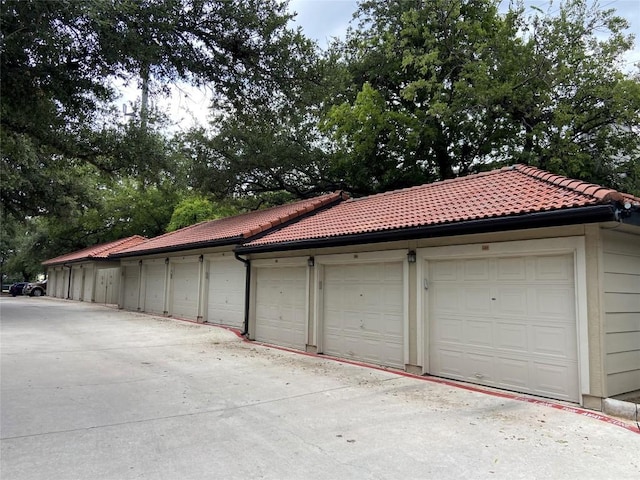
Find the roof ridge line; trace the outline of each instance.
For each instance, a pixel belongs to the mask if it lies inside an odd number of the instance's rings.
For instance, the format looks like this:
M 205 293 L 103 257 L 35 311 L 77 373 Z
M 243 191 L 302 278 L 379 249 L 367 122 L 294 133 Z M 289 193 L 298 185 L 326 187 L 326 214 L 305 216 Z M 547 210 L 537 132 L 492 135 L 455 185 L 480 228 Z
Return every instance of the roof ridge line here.
M 599 202 L 620 201 L 624 198 L 624 194 L 616 190 L 578 179 L 574 179 L 566 176 L 557 174 L 528 165 L 516 164 L 512 168 L 520 173 L 564 189 L 573 191 L 585 196 L 596 198 Z
M 266 221 L 253 228 L 242 233 L 242 237 L 247 239 L 266 231 L 279 225 L 281 225 L 304 214 L 313 212 L 331 203 L 344 200 L 347 195 L 341 190 L 305 200 L 301 200 L 288 204 L 284 204 L 279 206 L 289 205 L 290 206 L 299 203 L 310 201 L 311 203 L 303 207 L 297 208 L 292 212 L 280 216 L 270 221 Z M 263 210 L 267 211 L 268 209 Z
M 110 250 L 110 249 L 118 247 L 127 242 L 135 238 L 142 238 L 143 240 L 147 240 L 147 238 L 137 234 L 122 239 L 97 245 L 93 247 L 87 247 L 90 248 L 102 247 L 95 251 L 96 254 L 102 253 L 106 250 Z
M 69 257 L 76 257 L 82 254 L 86 254 L 86 257 L 78 257 L 89 259 L 94 258 L 98 255 L 106 251 L 111 251 L 111 250 L 121 246 L 134 238 L 139 238 L 144 241 L 149 240 L 145 237 L 137 234 L 125 238 L 92 245 L 85 247 L 79 250 L 57 256 L 42 262 L 43 265 L 57 263 Z
M 313 199 L 299 199 L 293 202 L 276 205 L 261 210 L 259 209 L 245 212 L 220 218 L 206 220 L 169 232 L 163 234 L 147 240 L 154 240 L 162 238 L 168 235 L 173 234 L 178 231 L 185 231 L 201 225 L 228 220 L 241 218 L 246 216 L 255 214 L 259 212 L 261 213 L 280 208 L 293 205 L 297 203 L 313 200 Z M 339 192 L 332 192 L 314 198 L 321 198 L 325 196 L 334 195 Z

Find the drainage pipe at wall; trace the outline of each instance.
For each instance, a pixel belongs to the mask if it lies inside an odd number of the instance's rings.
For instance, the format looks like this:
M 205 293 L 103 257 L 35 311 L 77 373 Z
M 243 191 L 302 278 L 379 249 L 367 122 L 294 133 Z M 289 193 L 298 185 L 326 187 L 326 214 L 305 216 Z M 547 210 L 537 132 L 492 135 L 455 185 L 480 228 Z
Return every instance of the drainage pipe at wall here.
M 246 269 L 245 274 L 245 294 L 244 317 L 244 323 L 242 335 L 244 336 L 248 335 L 249 323 L 250 294 L 251 276 L 251 260 L 240 257 L 237 253 L 233 252 L 236 259 L 244 263 Z

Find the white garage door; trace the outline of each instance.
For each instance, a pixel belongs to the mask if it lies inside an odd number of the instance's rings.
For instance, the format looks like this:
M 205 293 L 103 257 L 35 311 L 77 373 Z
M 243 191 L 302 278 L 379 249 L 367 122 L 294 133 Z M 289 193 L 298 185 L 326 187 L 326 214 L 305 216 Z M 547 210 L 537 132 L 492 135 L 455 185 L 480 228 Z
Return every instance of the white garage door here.
M 163 263 L 155 263 L 144 264 L 143 268 L 144 276 L 144 287 L 145 291 L 144 298 L 144 311 L 151 313 L 163 314 L 165 310 L 165 291 L 166 265 Z
M 356 359 L 371 363 L 400 368 L 404 368 L 403 339 L 403 262 L 341 265 L 325 265 L 324 284 L 323 353 L 340 357 Z
M 68 269 L 65 269 L 58 272 L 58 281 L 56 287 L 56 296 L 60 298 L 66 298 L 66 294 L 68 287 Z
M 83 270 L 78 267 L 72 270 L 72 300 L 80 300 L 82 295 L 83 281 Z
M 89 267 L 85 268 L 84 275 L 83 300 L 83 301 L 87 302 L 91 302 L 93 299 L 94 274 L 94 267 Z
M 96 303 L 114 304 L 118 302 L 117 294 L 118 295 L 119 278 L 120 268 L 107 268 L 105 269 L 98 269 L 96 275 L 96 284 L 95 299 Z
M 123 287 L 124 291 L 124 303 L 123 305 L 124 309 L 134 311 L 138 309 L 139 305 L 139 266 L 135 265 L 136 266 L 124 266 L 124 283 Z
M 47 272 L 47 294 L 52 297 L 56 297 L 56 290 L 57 272 L 53 269 L 48 269 Z
M 245 282 L 246 268 L 242 263 L 233 258 L 214 259 L 209 264 L 208 304 L 207 311 L 207 322 L 241 328 L 244 320 Z
M 306 349 L 306 267 L 283 267 L 279 268 L 256 268 L 256 340 L 302 350 Z
M 431 374 L 553 398 L 579 402 L 576 317 L 574 297 L 575 293 L 572 255 L 437 261 L 429 262 L 430 364 Z
M 58 291 L 60 287 L 60 282 L 62 282 L 62 272 L 58 272 L 58 270 L 51 270 L 49 273 L 49 279 L 47 285 L 47 295 L 54 297 L 58 297 Z
M 198 315 L 199 277 L 199 262 L 189 262 L 187 263 L 174 263 L 171 265 L 172 273 L 171 281 L 172 301 L 170 314 L 176 317 L 195 320 Z

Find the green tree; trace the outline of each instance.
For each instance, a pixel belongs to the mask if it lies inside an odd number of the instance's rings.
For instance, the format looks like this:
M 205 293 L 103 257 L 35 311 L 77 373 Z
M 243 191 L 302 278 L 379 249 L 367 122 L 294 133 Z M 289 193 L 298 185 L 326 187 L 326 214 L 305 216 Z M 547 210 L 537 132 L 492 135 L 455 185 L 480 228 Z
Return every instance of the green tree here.
M 298 64 L 297 85 L 286 84 L 271 91 L 269 100 L 218 112 L 213 118 L 209 129 L 195 129 L 182 135 L 182 152 L 190 159 L 191 167 L 189 175 L 190 185 L 197 190 L 220 199 L 227 197 L 236 199 L 249 196 L 258 202 L 271 203 L 280 192 L 285 194 L 283 198 L 307 198 L 339 187 L 332 175 L 330 158 L 334 153 L 326 136 L 317 126 L 324 112 L 341 92 L 345 82 L 345 70 L 334 52 L 322 53 L 311 41 L 301 42 L 298 47 L 305 60 L 304 65 Z
M 102 184 L 100 176 L 84 175 L 81 179 L 87 189 L 94 192 L 91 203 L 72 203 L 64 219 L 51 215 L 27 218 L 19 222 L 10 216 L 3 219 L 1 230 L 2 257 L 5 261 L 4 272 L 12 278 L 34 278 L 35 274 L 42 272 L 41 261 L 90 246 L 123 238 L 133 235 L 152 237 L 165 233 L 175 207 L 186 192 L 171 179 L 167 179 L 159 185 L 146 185 L 134 179 L 120 179 Z
M 633 36 L 624 34 L 629 22 L 617 16 L 613 10 L 603 10 L 597 3 L 591 4 L 583 0 L 568 0 L 559 6 L 559 12 L 553 15 L 540 13 L 527 19 L 528 28 L 521 27 L 522 43 L 518 45 L 514 55 L 504 59 L 509 71 L 519 71 L 506 85 L 511 91 L 493 98 L 496 111 L 511 124 L 512 132 L 506 142 L 514 161 L 531 164 L 554 172 L 640 194 L 640 185 L 637 181 L 640 162 L 640 81 L 622 70 L 622 55 L 633 47 Z
M 210 194 L 219 199 L 230 198 L 237 199 L 248 196 L 266 199 L 271 193 L 285 192 L 291 195 L 286 198 L 307 198 L 333 189 L 336 185 L 330 180 L 327 158 L 328 154 L 321 144 L 321 135 L 314 124 L 317 119 L 310 111 L 304 118 L 295 114 L 282 116 L 266 108 L 249 115 L 240 114 L 221 120 L 218 132 L 210 134 L 203 130 L 193 130 L 182 137 L 184 154 L 190 158 L 189 184 L 205 194 Z
M 9 218 L 5 220 L 0 228 L 1 234 L 3 260 L 2 271 L 4 284 L 5 278 L 10 284 L 14 281 L 32 281 L 36 279 L 37 275 L 43 273 L 44 270 L 40 264 L 40 259 L 38 253 L 38 240 L 41 236 L 42 229 L 38 219 L 31 219 L 27 222 L 21 223 L 14 222 Z
M 238 213 L 234 207 L 214 202 L 200 196 L 192 196 L 184 199 L 175 207 L 169 223 L 166 230 L 169 232 L 204 221 L 222 218 Z
M 621 178 L 631 179 L 637 170 L 640 118 L 638 81 L 621 71 L 621 56 L 632 47 L 633 37 L 624 33 L 629 24 L 610 10 L 603 10 L 582 0 L 569 0 L 561 4 L 557 15 L 538 11 L 528 16 L 521 5 L 500 15 L 497 0 L 362 1 L 358 11 L 359 26 L 350 32 L 341 50 L 353 81 L 345 101 L 335 105 L 323 122 L 323 128 L 338 142 L 340 154 L 335 157 L 335 172 L 359 193 L 368 193 L 446 178 L 503 164 L 520 162 L 537 165 L 549 170 L 617 187 Z
M 246 108 L 269 101 L 275 89 L 287 96 L 296 92 L 304 70 L 306 41 L 299 32 L 288 28 L 287 3 L 276 0 L 229 1 L 225 0 L 102 0 L 70 2 L 63 0 L 3 0 L 0 4 L 1 31 L 0 52 L 0 133 L 2 170 L 16 173 L 2 177 L 2 202 L 9 214 L 20 216 L 48 213 L 66 208 L 60 197 L 75 198 L 79 195 L 66 175 L 73 175 L 76 167 L 89 164 L 109 174 L 158 174 L 165 167 L 158 153 L 162 149 L 147 110 L 133 124 L 119 125 L 113 104 L 116 94 L 112 86 L 115 79 L 151 81 L 161 85 L 171 81 L 185 81 L 208 86 L 214 91 L 217 108 Z

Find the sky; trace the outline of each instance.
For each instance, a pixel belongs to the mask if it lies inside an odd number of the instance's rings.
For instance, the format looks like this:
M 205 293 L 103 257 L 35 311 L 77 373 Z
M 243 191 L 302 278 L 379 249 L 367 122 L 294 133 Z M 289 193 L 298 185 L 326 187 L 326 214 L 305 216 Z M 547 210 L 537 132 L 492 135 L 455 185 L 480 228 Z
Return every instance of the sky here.
M 297 12 L 296 23 L 301 26 L 308 37 L 317 41 L 321 47 L 325 47 L 332 37 L 342 37 L 357 6 L 357 1 L 353 0 L 290 0 L 289 7 L 291 11 Z M 600 0 L 600 4 L 603 9 L 614 8 L 618 15 L 627 19 L 631 27 L 629 31 L 636 36 L 636 48 L 633 54 L 634 61 L 640 61 L 640 0 Z M 530 7 L 537 7 L 546 11 L 549 4 L 549 0 L 525 0 L 525 7 L 530 11 Z M 504 7 L 508 7 L 508 1 L 503 0 Z M 555 6 L 560 2 L 554 1 Z
M 290 0 L 289 10 L 297 13 L 293 23 L 302 28 L 307 37 L 316 41 L 321 48 L 325 48 L 332 38 L 343 38 L 350 21 L 357 6 L 357 0 Z M 187 128 L 196 123 L 207 125 L 207 116 L 208 96 L 206 90 L 185 86 L 181 87 L 172 87 L 172 94 L 170 99 L 160 103 L 166 110 L 173 122 L 176 129 Z M 640 0 L 600 0 L 600 4 L 603 9 L 613 8 L 630 23 L 629 33 L 633 33 L 636 38 L 635 49 L 626 56 L 626 62 L 630 69 L 634 63 L 640 62 Z M 525 0 L 525 6 L 529 9 L 534 6 L 546 11 L 549 4 L 548 0 Z M 131 87 L 123 91 L 123 101 L 127 102 L 135 99 L 140 94 Z M 503 5 L 508 5 L 507 1 L 503 0 Z M 555 0 L 554 5 L 560 3 Z

